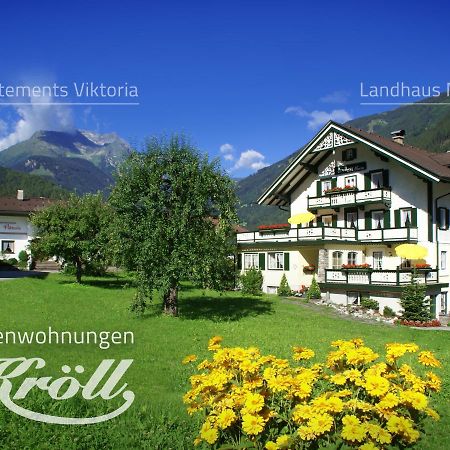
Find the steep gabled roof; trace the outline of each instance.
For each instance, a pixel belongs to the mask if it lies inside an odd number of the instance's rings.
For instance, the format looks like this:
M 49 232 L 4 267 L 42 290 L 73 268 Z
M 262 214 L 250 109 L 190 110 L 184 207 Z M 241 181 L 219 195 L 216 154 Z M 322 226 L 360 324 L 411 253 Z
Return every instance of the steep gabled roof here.
M 408 145 L 402 145 L 390 139 L 346 125 L 342 125 L 330 120 L 301 151 L 283 172 L 262 195 L 258 200 L 258 204 L 276 205 L 280 206 L 289 204 L 289 197 L 291 193 L 310 173 L 314 169 L 332 153 L 333 148 L 325 146 L 319 151 L 313 151 L 332 132 L 336 132 L 343 136 L 349 143 L 360 142 L 369 146 L 378 154 L 395 160 L 417 175 L 435 182 L 443 181 L 450 182 L 450 157 L 435 153 L 431 153 L 419 148 Z
M 37 211 L 50 205 L 55 201 L 50 199 L 41 197 L 37 198 L 32 198 L 21 200 L 14 197 L 0 197 L 0 214 L 4 215 L 8 214 L 15 215 L 27 215 L 33 212 Z

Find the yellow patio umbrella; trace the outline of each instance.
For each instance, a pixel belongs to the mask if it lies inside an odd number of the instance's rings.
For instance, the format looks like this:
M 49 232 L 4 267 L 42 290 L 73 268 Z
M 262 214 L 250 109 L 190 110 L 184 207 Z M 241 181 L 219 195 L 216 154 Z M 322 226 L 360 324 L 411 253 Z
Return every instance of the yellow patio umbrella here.
M 293 216 L 288 219 L 289 224 L 305 224 L 310 222 L 315 219 L 316 216 L 310 212 L 304 212 L 306 213 L 301 213 Z
M 428 250 L 427 248 L 417 244 L 400 244 L 395 250 L 397 256 L 407 259 L 421 259 L 425 258 L 428 254 Z

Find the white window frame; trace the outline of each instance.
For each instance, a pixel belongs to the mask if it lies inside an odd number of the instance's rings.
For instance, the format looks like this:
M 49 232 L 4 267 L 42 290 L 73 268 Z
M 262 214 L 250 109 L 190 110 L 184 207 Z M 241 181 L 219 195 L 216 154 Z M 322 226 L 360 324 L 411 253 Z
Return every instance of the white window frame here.
M 440 250 L 440 270 L 447 270 L 447 254 L 448 254 L 446 250 L 442 250 L 441 252 Z
M 341 251 L 333 251 L 332 254 L 332 267 L 334 270 L 338 270 L 342 268 L 343 260 L 343 252 Z
M 282 252 L 268 252 L 268 270 L 283 270 L 284 268 L 284 253 Z
M 408 217 L 408 213 L 409 215 L 409 219 L 410 227 L 412 224 L 412 217 L 413 209 L 411 208 L 401 208 L 400 211 L 400 226 L 402 227 L 406 227 L 406 220 Z
M 370 175 L 371 184 L 371 188 L 374 189 L 379 189 L 383 187 L 383 171 L 381 170 L 373 172 Z M 381 175 L 381 178 L 379 179 L 380 183 L 378 184 L 374 179 L 375 177 L 373 176 L 378 176 Z
M 323 226 L 328 227 L 332 227 L 333 225 L 333 215 L 331 214 L 321 215 L 321 222 Z M 327 223 L 326 224 L 325 219 L 328 219 L 329 217 L 329 223 Z
M 448 292 L 441 292 L 440 297 L 440 315 L 446 315 L 447 313 Z
M 326 180 L 322 180 L 321 185 L 322 191 L 322 195 L 325 195 L 325 191 L 331 189 L 332 187 L 332 180 L 330 179 Z
M 384 256 L 383 251 L 375 251 L 372 253 L 373 263 L 373 269 L 376 270 L 383 270 L 383 258 Z
M 243 263 L 244 270 L 247 270 L 253 268 L 259 269 L 259 254 L 257 253 L 244 253 L 244 265 Z
M 380 225 L 381 223 L 381 228 L 384 228 L 384 211 L 382 210 L 373 210 L 375 211 L 371 211 L 371 219 L 372 229 L 378 229 L 378 221 L 375 217 L 375 214 L 381 214 L 381 218 Z
M 352 265 L 356 265 L 358 260 L 358 252 L 354 251 L 349 251 L 347 254 L 347 264 Z
M 353 222 L 355 226 L 355 228 L 358 228 L 359 216 L 358 211 L 352 210 L 354 211 L 348 211 L 344 213 L 345 217 L 344 216 L 345 222 L 345 226 L 346 228 L 350 228 L 351 227 L 351 223 L 352 221 L 348 219 L 348 215 L 353 214 L 355 215 L 355 219 Z
M 344 178 L 344 185 L 347 186 L 357 187 L 357 176 L 355 175 L 349 175 Z
M 6 255 L 15 253 L 15 242 L 14 240 L 10 240 L 6 239 L 8 240 L 2 240 L 1 243 L 1 254 L 5 254 Z M 8 244 L 11 251 L 6 253 L 6 249 L 8 248 Z

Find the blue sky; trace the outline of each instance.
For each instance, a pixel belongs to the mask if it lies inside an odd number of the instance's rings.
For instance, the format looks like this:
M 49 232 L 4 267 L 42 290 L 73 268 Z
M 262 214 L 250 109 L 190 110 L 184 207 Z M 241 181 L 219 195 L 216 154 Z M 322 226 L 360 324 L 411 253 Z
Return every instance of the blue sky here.
M 450 8 L 446 2 L 429 1 L 425 4 L 410 2 L 377 2 L 366 5 L 362 2 L 245 1 L 130 1 L 124 2 L 22 2 L 20 8 L 8 1 L 2 7 L 0 83 L 5 85 L 57 83 L 64 86 L 85 81 L 110 85 L 136 85 L 139 92 L 139 106 L 0 107 L 0 144 L 22 139 L 38 128 L 64 129 L 73 126 L 101 132 L 114 132 L 133 143 L 140 143 L 148 135 L 182 131 L 191 136 L 198 147 L 213 156 L 221 156 L 225 167 L 235 176 L 245 176 L 260 167 L 283 158 L 302 146 L 329 117 L 342 121 L 390 108 L 360 105 L 360 83 L 384 85 L 401 81 L 414 85 L 445 85 L 450 78 L 448 15 Z

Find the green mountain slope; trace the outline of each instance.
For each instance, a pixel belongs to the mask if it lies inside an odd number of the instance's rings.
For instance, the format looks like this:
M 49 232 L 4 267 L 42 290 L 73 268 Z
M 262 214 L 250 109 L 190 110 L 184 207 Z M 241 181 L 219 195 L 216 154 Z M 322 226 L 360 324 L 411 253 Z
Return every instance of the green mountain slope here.
M 39 176 L 26 174 L 2 167 L 0 167 L 0 196 L 14 197 L 19 189 L 24 190 L 25 196 L 28 197 L 44 197 L 58 199 L 68 198 L 69 192 L 49 181 Z
M 439 97 L 431 98 L 417 104 L 405 106 L 389 111 L 362 117 L 348 122 L 351 126 L 379 134 L 386 137 L 390 137 L 390 132 L 401 128 L 406 130 L 405 142 L 412 145 L 434 152 L 443 152 L 450 151 L 450 99 L 445 94 Z M 296 153 L 237 182 L 237 191 L 242 204 L 238 212 L 242 223 L 250 229 L 254 229 L 259 224 L 279 223 L 286 222 L 290 214 L 275 207 L 262 206 L 253 204 L 258 198 L 283 170 Z M 448 103 L 448 105 L 434 105 L 434 103 Z M 298 144 L 305 145 L 304 141 Z
M 130 149 L 129 145 L 115 134 L 97 134 L 92 132 L 75 130 L 74 132 L 37 131 L 30 139 L 14 145 L 0 152 L 0 165 L 18 171 L 41 176 L 46 178 L 65 188 L 79 193 L 94 192 L 98 190 L 106 191 L 113 181 L 112 174 L 119 163 L 126 157 Z

